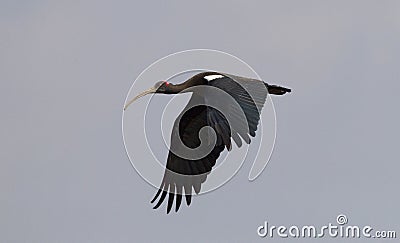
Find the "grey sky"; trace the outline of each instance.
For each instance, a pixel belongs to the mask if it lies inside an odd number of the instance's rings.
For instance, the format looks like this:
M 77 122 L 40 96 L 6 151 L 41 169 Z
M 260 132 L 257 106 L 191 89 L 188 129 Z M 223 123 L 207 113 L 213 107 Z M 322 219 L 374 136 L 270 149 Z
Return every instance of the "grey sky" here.
M 353 225 L 372 225 L 375 229 L 394 229 L 400 234 L 398 184 L 399 180 L 398 146 L 400 117 L 398 110 L 400 47 L 400 1 L 201 1 L 186 3 L 177 1 L 136 3 L 129 1 L 7 1 L 0 1 L 0 75 L 2 86 L 0 90 L 2 118 L 0 129 L 0 242 L 172 242 L 203 241 L 226 242 L 285 242 L 281 239 L 260 239 L 256 233 L 256 228 L 266 220 L 275 225 L 321 225 L 333 222 L 338 214 L 345 213 Z M 194 48 L 211 48 L 231 53 L 250 64 L 264 80 L 293 88 L 292 94 L 274 98 L 278 125 L 275 149 L 264 173 L 254 182 L 248 182 L 249 163 L 227 184 L 216 191 L 195 197 L 189 209 L 185 207 L 177 214 L 165 215 L 164 209 L 155 212 L 148 203 L 156 191 L 133 170 L 125 153 L 121 132 L 121 113 L 126 94 L 134 79 L 152 62 L 174 52 Z M 149 87 L 157 81 L 149 79 Z M 323 242 L 335 242 L 326 237 Z

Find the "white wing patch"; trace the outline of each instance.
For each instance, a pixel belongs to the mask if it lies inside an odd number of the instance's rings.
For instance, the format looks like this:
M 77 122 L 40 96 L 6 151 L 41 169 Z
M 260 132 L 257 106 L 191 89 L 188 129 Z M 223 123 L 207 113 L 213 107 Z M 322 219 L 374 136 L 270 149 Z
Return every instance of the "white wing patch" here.
M 221 75 L 207 75 L 209 76 L 205 76 L 204 78 L 209 81 L 220 78 L 223 78 L 225 76 Z

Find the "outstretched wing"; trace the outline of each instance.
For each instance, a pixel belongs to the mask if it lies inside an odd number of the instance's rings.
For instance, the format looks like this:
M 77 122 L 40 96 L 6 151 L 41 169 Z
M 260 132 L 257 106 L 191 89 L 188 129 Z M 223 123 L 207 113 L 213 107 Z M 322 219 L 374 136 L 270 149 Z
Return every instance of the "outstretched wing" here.
M 220 74 L 220 77 L 210 81 L 209 84 L 222 90 L 231 96 L 236 103 L 229 102 L 225 99 L 219 100 L 221 107 L 224 107 L 224 114 L 229 120 L 231 128 L 231 136 L 239 148 L 242 144 L 240 137 L 248 144 L 250 144 L 251 140 L 250 136 L 255 137 L 260 118 L 260 114 L 265 102 L 268 92 L 265 83 L 259 80 L 241 77 L 228 74 Z
M 222 99 L 220 95 L 212 92 L 200 92 L 201 94 L 194 92 L 188 104 L 176 120 L 174 124 L 171 136 L 171 146 L 163 179 L 160 188 L 151 202 L 155 202 L 158 197 L 159 199 L 154 208 L 158 208 L 163 202 L 168 194 L 167 214 L 169 213 L 172 207 L 174 199 L 176 198 L 176 206 L 175 210 L 178 211 L 182 200 L 182 195 L 185 195 L 187 205 L 191 204 L 192 187 L 196 193 L 200 193 L 201 185 L 205 181 L 221 152 L 226 148 L 231 150 L 231 137 L 239 148 L 242 144 L 242 138 L 248 145 L 251 141 L 250 136 L 254 137 L 260 117 L 260 112 L 264 104 L 267 94 L 266 86 L 262 81 L 244 78 L 231 75 L 216 73 L 204 73 L 203 78 L 214 75 L 212 79 L 208 80 L 208 85 L 217 88 L 234 99 Z M 175 153 L 179 150 L 179 137 L 186 147 L 193 149 L 208 143 L 215 144 L 209 151 L 207 155 L 197 158 L 195 154 L 190 158 Z M 211 134 L 204 136 L 200 139 L 199 135 L 202 128 L 207 126 L 213 129 L 215 133 L 214 141 Z M 218 103 L 217 109 L 206 104 Z
M 153 203 L 160 196 L 158 201 L 154 208 L 155 209 L 159 207 L 165 199 L 168 193 L 167 213 L 169 213 L 173 204 L 174 198 L 176 198 L 176 206 L 175 210 L 178 211 L 182 200 L 182 195 L 185 195 L 187 205 L 191 204 L 192 190 L 194 188 L 195 193 L 199 193 L 201 188 L 201 184 L 205 182 L 207 176 L 210 172 L 220 154 L 224 149 L 225 145 L 222 135 L 217 131 L 215 141 L 215 146 L 211 147 L 211 151 L 204 156 L 197 158 L 196 154 L 183 156 L 178 154 L 179 150 L 179 138 L 185 146 L 191 149 L 197 148 L 203 143 L 211 143 L 212 138 L 209 136 L 205 136 L 203 142 L 199 137 L 200 130 L 204 127 L 209 126 L 213 129 L 218 131 L 215 125 L 208 123 L 209 117 L 220 112 L 210 107 L 204 105 L 204 102 L 200 102 L 203 98 L 193 94 L 188 104 L 181 114 L 179 115 L 174 124 L 171 136 L 171 147 L 168 156 L 166 168 L 160 188 L 151 202 Z

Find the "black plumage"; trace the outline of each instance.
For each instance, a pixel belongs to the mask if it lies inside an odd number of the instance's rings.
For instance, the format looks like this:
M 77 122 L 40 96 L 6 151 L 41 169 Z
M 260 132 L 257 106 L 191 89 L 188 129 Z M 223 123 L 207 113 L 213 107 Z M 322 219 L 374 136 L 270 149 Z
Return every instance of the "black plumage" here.
M 221 153 L 226 148 L 231 151 L 232 145 L 232 139 L 238 147 L 242 146 L 242 139 L 245 143 L 250 144 L 251 138 L 255 136 L 260 117 L 260 113 L 268 94 L 282 95 L 292 90 L 275 85 L 270 85 L 262 81 L 218 72 L 203 72 L 192 77 L 183 83 L 175 85 L 162 81 L 158 82 L 155 86 L 139 95 L 128 103 L 125 108 L 135 100 L 145 94 L 152 93 L 174 94 L 191 92 L 192 96 L 188 104 L 180 114 L 174 124 L 171 136 L 171 145 L 167 160 L 166 169 L 159 189 L 150 203 L 154 203 L 158 199 L 154 209 L 158 208 L 166 198 L 168 193 L 167 214 L 171 210 L 175 199 L 175 211 L 179 210 L 184 194 L 187 205 L 190 205 L 193 192 L 199 193 L 202 185 L 206 180 Z M 179 154 L 181 142 L 187 147 L 194 150 L 188 158 Z M 214 130 L 215 136 L 209 133 L 202 137 L 202 142 L 199 135 L 202 128 L 209 127 Z M 204 143 L 210 146 L 207 154 L 200 156 L 202 151 L 196 153 L 195 149 L 200 147 Z M 231 99 L 224 98 L 222 94 Z M 214 105 L 218 104 L 218 110 Z

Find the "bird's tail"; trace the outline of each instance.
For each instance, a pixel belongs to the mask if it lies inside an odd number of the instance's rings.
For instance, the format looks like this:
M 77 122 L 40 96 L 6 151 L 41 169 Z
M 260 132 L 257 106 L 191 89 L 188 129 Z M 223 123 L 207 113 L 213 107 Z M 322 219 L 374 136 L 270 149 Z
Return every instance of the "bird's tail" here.
M 266 88 L 267 87 L 269 95 L 270 94 L 279 95 L 283 95 L 283 94 L 291 92 L 291 89 L 283 87 L 276 85 L 270 85 L 266 83 L 265 84 Z

